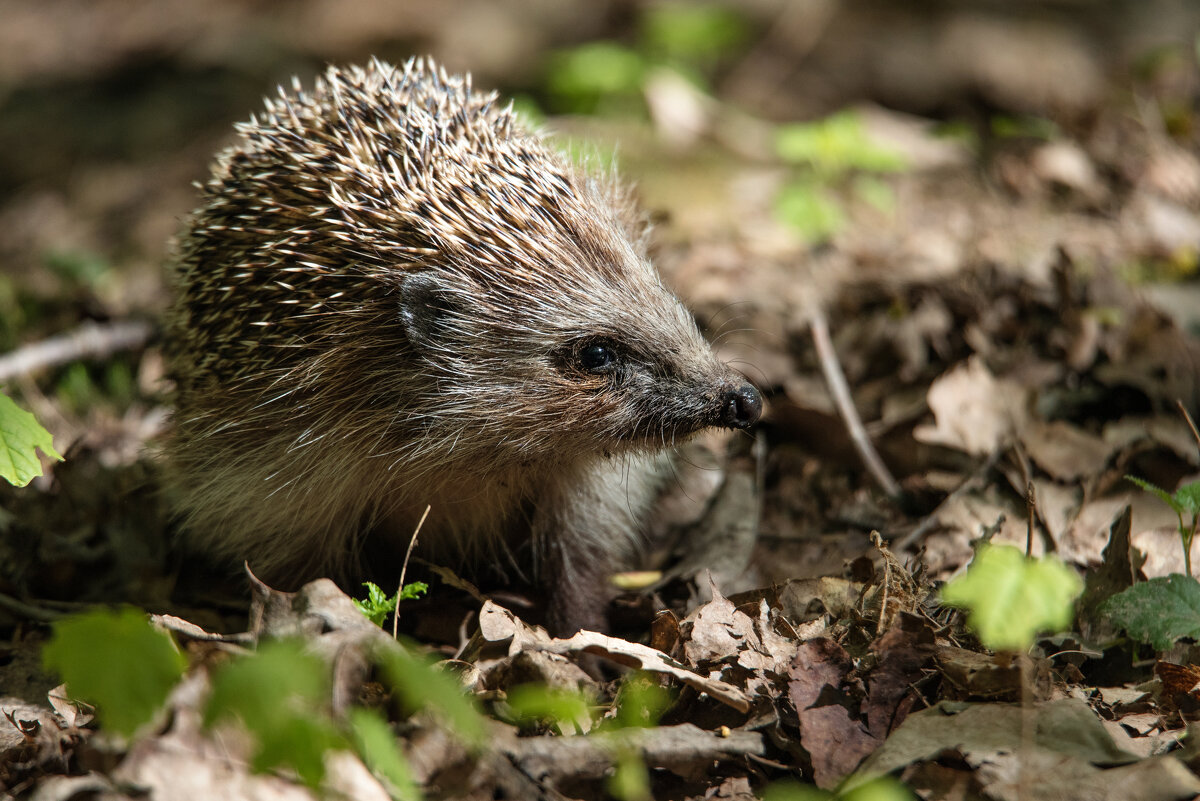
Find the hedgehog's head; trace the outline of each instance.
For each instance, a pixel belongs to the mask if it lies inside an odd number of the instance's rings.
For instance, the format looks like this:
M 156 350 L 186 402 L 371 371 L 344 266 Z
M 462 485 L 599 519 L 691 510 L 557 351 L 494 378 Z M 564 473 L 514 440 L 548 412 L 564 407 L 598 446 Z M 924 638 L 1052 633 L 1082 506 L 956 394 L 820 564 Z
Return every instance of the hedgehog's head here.
M 670 445 L 706 427 L 748 428 L 761 413 L 761 396 L 738 374 L 716 359 L 683 306 L 657 282 L 645 261 L 632 260 L 615 267 L 616 279 L 581 280 L 580 272 L 593 264 L 547 265 L 545 283 L 515 282 L 506 272 L 468 283 L 458 271 L 424 270 L 407 276 L 400 286 L 400 313 L 412 351 L 434 392 L 419 404 L 450 433 L 461 430 L 466 440 L 520 460 L 622 450 Z
M 662 283 L 643 250 L 644 226 L 618 184 L 571 167 L 533 137 L 518 131 L 476 148 L 477 137 L 433 164 L 425 188 L 430 194 L 421 219 L 406 218 L 430 250 L 423 262 L 401 276 L 397 297 L 409 346 L 437 393 L 422 404 L 471 441 L 517 460 L 561 459 L 569 455 L 667 446 L 709 426 L 745 429 L 757 421 L 763 404 L 758 393 L 743 377 L 717 359 L 687 310 Z

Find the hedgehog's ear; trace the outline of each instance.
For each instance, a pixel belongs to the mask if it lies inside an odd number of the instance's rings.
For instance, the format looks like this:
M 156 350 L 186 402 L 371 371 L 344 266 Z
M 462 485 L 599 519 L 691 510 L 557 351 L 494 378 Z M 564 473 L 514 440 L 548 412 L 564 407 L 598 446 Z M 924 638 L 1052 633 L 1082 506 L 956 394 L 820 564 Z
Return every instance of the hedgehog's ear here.
M 429 272 L 421 272 L 405 276 L 400 285 L 400 306 L 399 315 L 409 341 L 416 347 L 436 346 L 446 327 L 448 314 L 456 308 L 458 301 L 456 294 L 443 278 Z

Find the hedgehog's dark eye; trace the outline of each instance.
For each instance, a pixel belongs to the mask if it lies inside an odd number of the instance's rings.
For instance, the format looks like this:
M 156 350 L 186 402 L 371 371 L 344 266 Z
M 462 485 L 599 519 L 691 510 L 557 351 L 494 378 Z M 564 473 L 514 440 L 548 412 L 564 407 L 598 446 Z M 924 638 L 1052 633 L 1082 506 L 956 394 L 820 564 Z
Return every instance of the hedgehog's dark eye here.
M 579 351 L 578 358 L 581 367 L 590 372 L 605 372 L 616 362 L 616 355 L 614 349 L 606 343 L 595 342 L 586 346 Z

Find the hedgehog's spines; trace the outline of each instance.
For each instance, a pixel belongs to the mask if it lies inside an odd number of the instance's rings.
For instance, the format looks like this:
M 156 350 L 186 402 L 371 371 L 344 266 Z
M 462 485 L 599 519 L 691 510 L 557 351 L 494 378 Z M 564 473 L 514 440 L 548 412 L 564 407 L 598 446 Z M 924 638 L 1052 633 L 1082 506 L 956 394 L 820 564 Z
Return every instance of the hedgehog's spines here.
M 215 553 L 245 558 L 266 576 L 306 565 L 344 567 L 365 529 L 376 525 L 407 534 L 427 502 L 436 505 L 428 536 L 436 543 L 489 548 L 512 527 L 532 526 L 537 537 L 570 536 L 587 552 L 622 553 L 637 532 L 639 501 L 609 506 L 617 486 L 607 471 L 647 449 L 721 420 L 732 376 L 701 339 L 690 316 L 664 288 L 644 255 L 641 218 L 612 179 L 587 176 L 544 145 L 507 104 L 418 57 L 397 68 L 373 58 L 365 67 L 327 68 L 306 91 L 295 82 L 237 128 L 238 141 L 219 155 L 175 255 L 176 298 L 169 323 L 171 371 L 179 390 L 171 452 L 178 508 L 195 542 Z M 598 338 L 621 350 L 619 373 L 591 374 L 574 360 L 581 344 Z

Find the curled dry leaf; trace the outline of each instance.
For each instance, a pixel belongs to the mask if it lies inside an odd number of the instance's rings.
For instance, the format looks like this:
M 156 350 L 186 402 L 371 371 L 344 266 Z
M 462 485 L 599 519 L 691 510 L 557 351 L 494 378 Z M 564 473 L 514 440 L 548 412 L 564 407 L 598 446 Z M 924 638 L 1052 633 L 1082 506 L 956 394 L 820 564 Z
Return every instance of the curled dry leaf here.
M 492 602 L 486 602 L 480 615 L 481 633 L 485 640 L 495 643 L 508 642 L 510 655 L 523 650 L 535 650 L 559 654 L 593 654 L 624 666 L 670 676 L 701 693 L 705 693 L 740 712 L 748 712 L 750 705 L 747 695 L 733 685 L 695 673 L 661 652 L 647 646 L 588 631 L 582 631 L 567 639 L 552 638 L 541 629 L 528 627 L 509 611 Z

